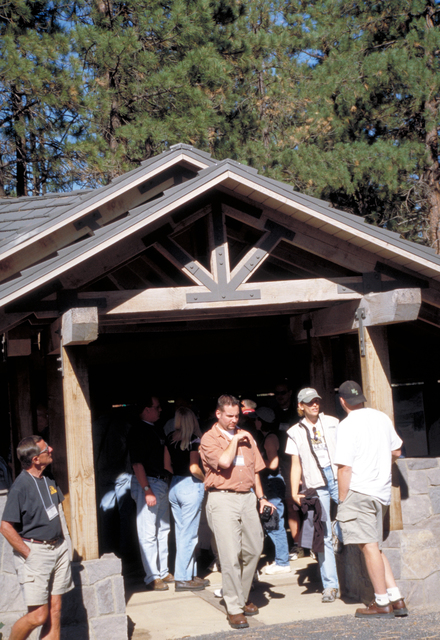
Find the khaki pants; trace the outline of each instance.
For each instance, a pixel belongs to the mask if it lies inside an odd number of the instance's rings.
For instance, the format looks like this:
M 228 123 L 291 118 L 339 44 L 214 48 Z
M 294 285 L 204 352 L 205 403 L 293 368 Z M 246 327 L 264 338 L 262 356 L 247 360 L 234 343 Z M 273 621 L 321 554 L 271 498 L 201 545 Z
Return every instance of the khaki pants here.
M 241 614 L 248 599 L 253 578 L 263 546 L 264 537 L 257 508 L 257 501 L 254 493 L 228 493 L 219 491 L 209 493 L 207 505 L 207 517 L 208 523 L 215 536 L 221 566 L 223 595 L 228 613 L 232 615 Z

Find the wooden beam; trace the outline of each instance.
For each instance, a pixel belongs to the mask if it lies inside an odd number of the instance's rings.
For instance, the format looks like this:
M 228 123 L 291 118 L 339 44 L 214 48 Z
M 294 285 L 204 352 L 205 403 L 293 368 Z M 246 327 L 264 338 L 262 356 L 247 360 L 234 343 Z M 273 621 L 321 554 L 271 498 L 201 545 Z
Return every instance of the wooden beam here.
M 131 260 L 141 253 L 146 252 L 146 247 L 141 238 L 138 234 L 137 236 L 128 238 L 121 241 L 83 262 L 82 262 L 60 275 L 60 281 L 65 289 L 74 289 L 82 287 L 86 284 L 105 276 L 108 273 L 123 266 L 126 262 Z
M 63 365 L 63 390 L 69 484 L 71 519 L 71 532 L 75 559 L 80 560 L 90 560 L 99 558 L 97 522 L 97 514 L 91 416 L 87 366 L 84 347 L 62 347 Z
M 86 204 L 84 211 L 78 214 L 74 222 L 68 222 L 41 238 L 36 238 L 23 246 L 19 246 L 5 259 L 0 261 L 0 281 L 10 277 L 57 251 L 88 235 L 90 231 L 88 226 L 75 225 L 75 222 L 82 220 L 95 211 L 98 213 L 97 226 L 103 226 L 114 220 L 130 210 L 144 203 L 175 184 L 175 177 L 170 177 L 160 181 L 149 188 L 141 190 L 135 185 L 131 186 L 122 193 L 102 201 L 94 200 L 91 206 Z
M 4 309 L 0 309 L 0 333 L 3 333 L 12 329 L 18 326 L 32 314 L 28 312 L 18 313 L 5 313 Z
M 8 360 L 8 371 L 10 395 L 11 401 L 12 421 L 17 437 L 17 443 L 23 438 L 34 434 L 32 415 L 31 388 L 30 373 L 30 358 L 22 356 Z
M 54 356 L 50 356 L 46 358 L 47 406 L 49 433 L 49 441 L 54 450 L 54 459 L 51 466 L 53 474 L 65 498 L 63 504 L 63 508 L 68 526 L 70 532 L 72 530 L 72 524 L 70 508 L 70 500 L 66 440 L 64 420 L 63 387 L 61 370 L 59 370 L 60 364 L 59 359 Z
M 362 296 L 354 292 L 342 295 L 338 291 L 338 282 L 321 279 L 244 284 L 237 289 L 241 291 L 259 289 L 261 293 L 261 298 L 242 301 L 187 303 L 186 298 L 187 294 L 194 294 L 207 291 L 204 287 L 178 287 L 163 289 L 150 289 L 143 291 L 81 292 L 77 299 L 106 298 L 107 307 L 97 309 L 100 319 L 108 320 L 115 316 L 132 316 L 178 311 L 182 311 L 185 317 L 189 317 L 192 311 L 197 313 L 211 309 L 218 312 L 225 308 L 227 313 L 233 314 L 235 309 L 242 307 L 247 307 L 251 313 L 255 313 L 255 307 L 271 307 L 276 313 L 278 305 L 286 304 L 294 308 L 297 304 L 301 308 L 308 308 L 351 298 L 359 300 Z
M 31 338 L 11 339 L 8 338 L 7 343 L 7 353 L 8 357 L 28 356 L 31 355 L 31 351 L 32 347 L 31 342 Z
M 368 406 L 383 412 L 389 417 L 394 425 L 394 415 L 390 368 L 387 335 L 387 330 L 385 326 L 364 327 L 365 356 L 361 358 L 362 389 L 367 401 Z M 403 529 L 400 495 L 400 487 L 392 485 L 392 500 L 390 508 L 390 530 L 398 530 Z
M 291 319 L 291 329 L 297 340 L 306 340 L 306 333 L 302 326 L 306 320 L 311 321 L 312 325 L 310 332 L 310 337 L 321 337 L 353 332 L 359 328 L 359 321 L 354 317 L 357 310 L 363 309 L 365 313 L 364 326 L 384 325 L 412 321 L 417 319 L 421 305 L 421 289 L 398 289 L 382 293 L 374 293 L 365 295 L 359 300 L 354 300 L 311 313 L 296 316 Z
M 329 337 L 311 338 L 310 342 L 311 348 L 310 377 L 311 387 L 316 389 L 322 398 L 321 407 L 323 412 L 330 415 L 335 415 L 335 389 L 333 371 L 331 342 Z
M 427 304 L 422 304 L 419 315 L 419 319 L 423 321 L 436 327 L 440 328 L 440 309 Z
M 98 311 L 97 307 L 87 307 L 83 308 L 73 308 L 62 315 L 61 330 L 62 340 L 64 346 L 85 345 L 96 340 L 98 336 Z

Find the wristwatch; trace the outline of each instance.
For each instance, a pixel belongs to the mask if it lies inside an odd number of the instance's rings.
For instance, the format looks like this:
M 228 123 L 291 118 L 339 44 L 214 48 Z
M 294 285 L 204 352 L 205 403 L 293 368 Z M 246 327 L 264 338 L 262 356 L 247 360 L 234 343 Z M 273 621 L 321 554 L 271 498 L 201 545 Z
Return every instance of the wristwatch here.
M 267 496 L 263 495 L 262 496 L 257 498 L 259 501 L 263 500 L 263 499 L 267 501 L 268 500 Z
M 149 485 L 145 485 L 143 488 L 144 492 L 148 491 L 149 489 L 150 491 L 150 487 Z

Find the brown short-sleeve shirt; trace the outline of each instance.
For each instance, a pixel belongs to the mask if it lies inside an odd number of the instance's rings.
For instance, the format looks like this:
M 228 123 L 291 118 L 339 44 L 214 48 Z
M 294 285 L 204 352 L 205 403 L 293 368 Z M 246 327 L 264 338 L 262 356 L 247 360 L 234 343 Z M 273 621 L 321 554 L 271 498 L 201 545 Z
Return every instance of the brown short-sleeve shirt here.
M 203 435 L 199 451 L 205 471 L 205 486 L 207 490 L 211 488 L 240 492 L 248 492 L 255 484 L 255 474 L 264 469 L 265 464 L 251 435 L 249 433 L 251 445 L 240 445 L 237 450 L 237 457 L 229 468 L 223 469 L 218 466 L 219 459 L 230 443 L 230 439 L 217 423 L 210 430 Z

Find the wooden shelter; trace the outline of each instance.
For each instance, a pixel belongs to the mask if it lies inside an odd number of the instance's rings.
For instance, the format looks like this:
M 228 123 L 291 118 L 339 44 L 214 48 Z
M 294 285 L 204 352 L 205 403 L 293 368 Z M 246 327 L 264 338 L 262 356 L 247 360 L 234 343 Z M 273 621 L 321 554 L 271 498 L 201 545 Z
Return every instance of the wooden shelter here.
M 230 160 L 219 161 L 187 145 L 177 145 L 100 189 L 34 197 L 0 199 L 0 331 L 3 336 L 2 389 L 3 424 L 11 423 L 11 430 L 3 429 L 0 453 L 5 457 L 10 444 L 36 431 L 40 413 L 47 409 L 51 443 L 57 449 L 54 472 L 68 498 L 72 536 L 78 559 L 90 560 L 99 557 L 91 422 L 104 408 L 133 401 L 138 392 L 151 386 L 170 399 L 180 392 L 201 398 L 227 391 L 266 393 L 279 378 L 288 374 L 297 386 L 312 384 L 322 392 L 326 411 L 336 411 L 335 389 L 346 378 L 360 379 L 371 406 L 387 412 L 403 433 L 408 455 L 414 455 L 416 430 L 426 439 L 419 453 L 429 454 L 426 432 L 438 417 L 440 322 L 440 256 L 423 246 L 403 240 L 396 234 L 364 223 L 361 218 L 337 210 L 322 201 L 295 192 L 290 186 L 261 176 L 256 170 Z M 405 389 L 418 390 L 418 404 L 409 405 Z M 395 499 L 394 526 L 399 527 L 399 508 Z

